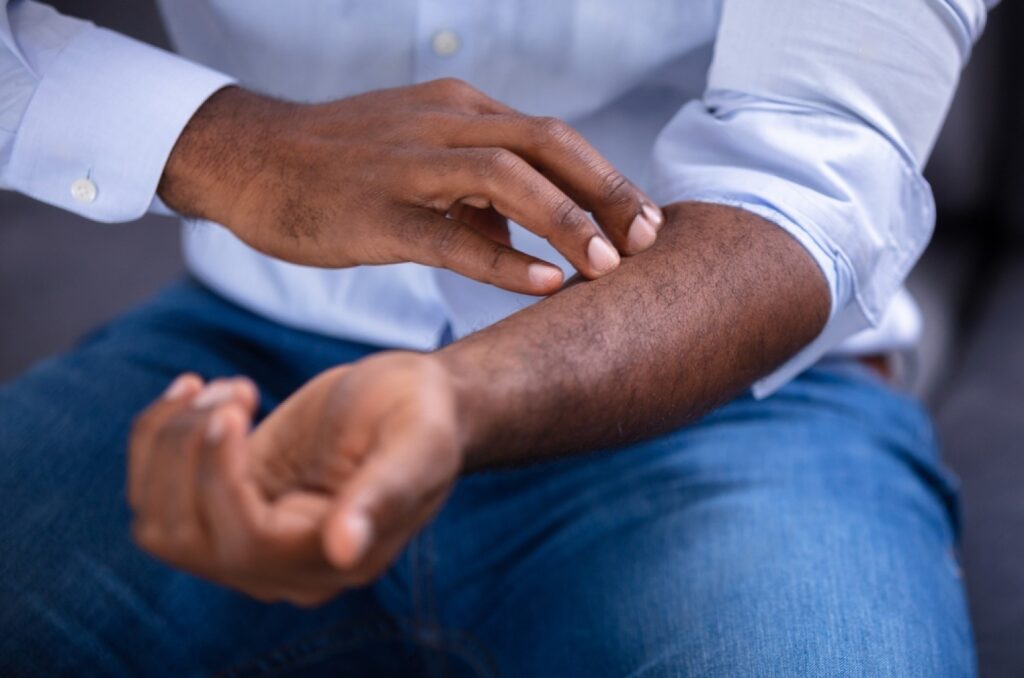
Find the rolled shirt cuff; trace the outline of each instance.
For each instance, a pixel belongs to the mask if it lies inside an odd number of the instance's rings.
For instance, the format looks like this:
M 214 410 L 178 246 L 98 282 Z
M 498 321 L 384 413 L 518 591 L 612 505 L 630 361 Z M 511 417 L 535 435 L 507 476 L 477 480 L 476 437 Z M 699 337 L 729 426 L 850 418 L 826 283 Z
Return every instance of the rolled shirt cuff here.
M 46 70 L 35 91 L 18 129 L 5 182 L 13 190 L 95 221 L 120 222 L 137 219 L 158 203 L 154 198 L 163 169 L 178 137 L 193 114 L 214 92 L 234 82 L 234 78 L 168 52 L 102 28 L 89 26 L 67 44 Z

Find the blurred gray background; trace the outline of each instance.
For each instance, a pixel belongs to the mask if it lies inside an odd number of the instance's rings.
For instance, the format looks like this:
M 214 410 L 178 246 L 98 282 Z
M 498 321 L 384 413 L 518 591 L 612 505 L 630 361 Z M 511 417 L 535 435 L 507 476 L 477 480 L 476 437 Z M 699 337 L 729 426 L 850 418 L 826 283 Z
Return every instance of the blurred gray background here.
M 1006 2 L 991 16 L 989 29 L 977 49 L 928 170 L 939 205 L 939 223 L 935 240 L 912 278 L 911 287 L 925 311 L 927 334 L 914 387 L 925 398 L 936 417 L 947 461 L 962 478 L 964 499 L 964 563 L 983 676 L 1023 676 L 1024 664 L 1024 497 L 1019 489 L 1024 472 L 1024 169 L 1024 76 L 1020 29 L 1024 29 L 1024 6 Z M 10 193 L 0 194 L 0 382 L 13 377 L 33 362 L 68 348 L 85 332 L 144 299 L 182 272 L 176 220 L 151 216 L 133 224 L 99 225 Z M 167 45 L 154 5 L 135 0 L 52 1 L 61 10 L 160 45 Z

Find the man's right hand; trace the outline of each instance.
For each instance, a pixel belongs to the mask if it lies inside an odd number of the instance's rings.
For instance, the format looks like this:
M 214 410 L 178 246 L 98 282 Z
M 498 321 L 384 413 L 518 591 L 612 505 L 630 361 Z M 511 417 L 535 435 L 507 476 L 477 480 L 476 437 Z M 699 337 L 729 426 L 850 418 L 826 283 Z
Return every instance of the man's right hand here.
M 180 137 L 168 161 L 159 188 L 160 198 L 175 211 L 221 223 L 256 250 L 294 263 L 331 268 L 410 261 L 447 268 L 477 280 L 525 294 L 550 294 L 562 285 L 562 270 L 510 247 L 506 217 L 545 238 L 586 278 L 596 278 L 617 268 L 621 254 L 636 254 L 652 245 L 663 219 L 660 210 L 568 125 L 558 120 L 522 115 L 457 80 L 446 79 L 408 87 L 378 91 L 314 106 L 277 101 L 234 87 L 218 91 L 197 112 Z M 587 215 L 592 212 L 600 228 Z

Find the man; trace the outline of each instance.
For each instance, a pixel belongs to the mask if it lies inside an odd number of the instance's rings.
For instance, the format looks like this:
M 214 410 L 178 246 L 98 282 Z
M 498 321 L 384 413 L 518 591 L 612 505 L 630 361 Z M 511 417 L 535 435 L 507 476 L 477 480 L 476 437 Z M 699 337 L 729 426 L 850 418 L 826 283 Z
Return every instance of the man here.
M 2 169 L 4 186 L 101 221 L 128 221 L 151 209 L 182 213 L 190 280 L 0 390 L 0 445 L 3 455 L 2 664 L 16 673 L 318 672 L 348 675 L 968 675 L 974 671 L 970 632 L 955 560 L 955 499 L 923 411 L 859 359 L 905 348 L 917 334 L 913 304 L 899 288 L 932 232 L 934 204 L 921 172 L 987 9 L 982 0 L 689 1 L 300 3 L 194 0 L 160 5 L 180 58 L 24 2 L 4 3 Z

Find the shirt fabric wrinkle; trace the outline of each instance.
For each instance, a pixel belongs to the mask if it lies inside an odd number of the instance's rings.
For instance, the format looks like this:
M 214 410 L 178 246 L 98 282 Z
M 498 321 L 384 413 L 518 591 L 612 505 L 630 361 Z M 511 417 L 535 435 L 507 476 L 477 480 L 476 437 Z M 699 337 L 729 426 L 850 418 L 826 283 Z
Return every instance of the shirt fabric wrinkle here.
M 164 164 L 188 118 L 214 91 L 237 82 L 257 91 L 301 101 L 321 101 L 448 76 L 460 77 L 521 111 L 565 118 L 618 167 L 662 203 L 696 199 L 746 208 L 786 230 L 807 250 L 828 282 L 832 303 L 829 324 L 817 339 L 753 389 L 766 396 L 828 352 L 885 352 L 912 348 L 920 332 L 920 314 L 901 285 L 932 235 L 935 204 L 921 171 L 938 133 L 964 63 L 983 28 L 993 0 L 833 0 L 829 2 L 720 0 L 552 3 L 548 0 L 462 4 L 417 0 L 311 3 L 305 12 L 275 0 L 163 0 L 158 3 L 178 56 L 60 14 L 37 2 L 6 0 L 0 4 L 0 185 L 98 221 L 129 221 L 149 211 L 167 211 L 154 193 Z M 430 351 L 446 331 L 458 338 L 520 309 L 535 300 L 414 264 L 325 271 L 272 259 L 253 250 L 217 224 L 202 222 L 182 229 L 186 259 L 193 275 L 230 300 L 289 326 L 382 346 Z M 567 262 L 545 241 L 512 224 L 513 245 L 571 271 Z M 95 200 L 81 201 L 68 188 L 85 176 L 96 183 Z M 437 51 L 432 38 L 444 30 L 456 37 L 455 50 Z

